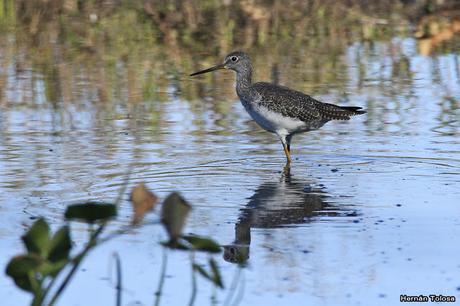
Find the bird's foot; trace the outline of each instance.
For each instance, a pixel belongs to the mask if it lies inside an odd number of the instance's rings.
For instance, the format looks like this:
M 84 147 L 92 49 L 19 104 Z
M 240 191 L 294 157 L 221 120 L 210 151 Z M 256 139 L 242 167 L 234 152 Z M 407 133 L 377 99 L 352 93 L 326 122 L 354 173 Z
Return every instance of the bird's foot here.
M 290 176 L 291 164 L 290 162 L 287 162 L 283 169 L 283 175 L 286 176 Z

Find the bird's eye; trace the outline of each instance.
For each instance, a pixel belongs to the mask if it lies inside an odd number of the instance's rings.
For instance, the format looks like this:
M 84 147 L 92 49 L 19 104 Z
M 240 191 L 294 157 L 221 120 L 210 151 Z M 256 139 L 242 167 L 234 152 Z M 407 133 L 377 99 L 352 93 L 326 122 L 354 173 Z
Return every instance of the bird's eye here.
M 234 63 L 235 62 L 239 59 L 235 56 L 232 56 L 231 59 Z

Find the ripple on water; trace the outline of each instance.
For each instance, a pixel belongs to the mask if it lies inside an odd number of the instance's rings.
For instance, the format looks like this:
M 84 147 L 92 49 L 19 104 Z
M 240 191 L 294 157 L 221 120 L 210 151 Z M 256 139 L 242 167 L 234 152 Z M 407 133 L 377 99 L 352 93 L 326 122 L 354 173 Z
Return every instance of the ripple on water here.
M 76 62 L 62 58 L 55 76 L 63 101 L 51 101 L 53 88 L 37 69 L 28 69 L 29 61 L 21 62 L 23 74 L 13 68 L 0 71 L 9 85 L 4 88 L 6 101 L 0 100 L 0 212 L 5 218 L 0 227 L 1 249 L 12 253 L 20 248 L 18 238 L 37 215 L 44 215 L 56 226 L 62 223 L 62 214 L 67 205 L 90 200 L 109 201 L 116 199 L 130 171 L 127 190 L 142 181 L 162 198 L 174 190 L 179 190 L 194 207 L 186 231 L 212 236 L 229 247 L 229 251 L 249 251 L 250 269 L 246 270 L 249 301 L 242 304 L 279 304 L 275 294 L 283 295 L 292 304 L 305 302 L 305 296 L 316 298 L 316 305 L 328 300 L 338 305 L 345 292 L 353 292 L 349 305 L 380 295 L 383 288 L 397 300 L 402 288 L 423 292 L 455 287 L 447 278 L 454 279 L 458 270 L 460 173 L 460 161 L 457 96 L 446 98 L 446 92 L 458 93 L 459 76 L 450 67 L 457 67 L 455 52 L 420 56 L 414 38 L 395 38 L 389 41 L 357 42 L 346 46 L 338 58 L 336 48 L 320 48 L 335 63 L 318 69 L 297 59 L 306 58 L 303 49 L 290 48 L 284 56 L 260 56 L 259 77 L 267 76 L 266 65 L 279 65 L 284 71 L 280 80 L 293 87 L 307 89 L 318 98 L 329 102 L 362 105 L 369 113 L 346 122 L 327 123 L 321 130 L 294 137 L 292 146 L 294 162 L 289 176 L 282 172 L 285 160 L 276 136 L 264 132 L 253 123 L 233 94 L 233 76 L 227 75 L 193 81 L 181 76 L 143 80 L 138 84 L 168 82 L 165 88 L 145 89 L 147 98 L 131 101 L 123 92 L 132 90 L 132 82 L 125 88 L 124 79 L 148 74 L 143 70 L 126 73 L 124 60 L 109 69 L 95 69 L 110 81 L 99 87 L 88 81 L 101 79 L 81 69 L 83 58 Z M 134 290 L 130 284 L 151 284 L 151 274 L 146 272 L 145 261 L 155 268 L 160 251 L 155 242 L 164 236 L 160 227 L 143 227 L 105 250 L 122 252 L 127 266 L 127 291 Z M 171 268 L 171 287 L 180 288 L 189 286 L 180 282 L 190 279 L 187 259 L 174 252 Z M 125 192 L 115 226 L 128 223 L 131 215 L 128 192 Z M 108 259 L 95 254 L 95 264 L 88 279 L 98 279 L 105 273 L 95 269 Z M 85 239 L 87 226 L 75 225 L 79 242 Z M 4 53 L 10 67 L 20 67 L 17 57 Z M 104 102 L 98 98 L 113 81 L 119 88 L 106 93 Z M 152 53 L 138 54 L 148 64 Z M 261 292 L 271 297 L 260 303 Z M 223 272 L 231 269 L 222 259 Z M 152 214 L 147 221 L 158 220 L 158 215 Z M 67 80 L 76 80 L 77 87 Z

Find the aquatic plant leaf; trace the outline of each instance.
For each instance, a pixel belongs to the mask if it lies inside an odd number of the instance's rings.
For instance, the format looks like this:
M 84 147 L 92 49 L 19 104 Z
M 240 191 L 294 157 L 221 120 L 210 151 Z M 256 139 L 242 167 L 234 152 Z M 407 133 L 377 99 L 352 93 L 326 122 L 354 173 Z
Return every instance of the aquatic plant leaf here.
M 12 258 L 8 264 L 6 270 L 6 274 L 12 277 L 25 275 L 29 272 L 35 270 L 43 263 L 43 259 L 36 255 L 30 254 L 24 255 L 19 255 Z
M 191 205 L 183 198 L 177 193 L 173 192 L 165 199 L 162 205 L 162 210 L 161 214 L 162 218 L 162 222 L 172 242 L 178 239 L 182 233 L 183 228 L 185 224 L 186 219 L 191 209 Z
M 70 231 L 68 226 L 63 226 L 55 233 L 51 240 L 49 245 L 48 260 L 52 263 L 58 262 L 64 260 L 66 261 L 68 259 L 70 251 L 72 247 L 72 242 L 70 236 Z
M 151 191 L 150 192 L 142 182 L 132 189 L 131 196 L 130 197 L 134 213 L 133 215 L 132 222 L 134 224 L 139 224 L 142 220 L 145 214 L 150 211 L 154 209 L 156 202 L 157 204 L 158 198 Z
M 48 224 L 44 218 L 40 218 L 32 225 L 28 231 L 22 238 L 23 241 L 27 249 L 28 253 L 33 254 L 31 253 L 37 254 L 42 256 L 46 256 L 47 251 L 49 242 L 50 229 Z
M 13 278 L 14 281 L 17 286 L 22 289 L 29 292 L 32 292 L 32 284 L 29 275 L 23 275 L 25 276 L 20 276 Z
M 209 262 L 213 275 L 212 280 L 214 283 L 216 285 L 221 288 L 225 288 L 224 287 L 222 279 L 219 268 L 218 268 L 217 264 L 213 258 L 210 258 Z
M 55 262 L 46 261 L 38 268 L 37 272 L 38 272 L 45 276 L 48 275 L 55 277 L 69 261 L 66 259 L 67 260 L 63 260 Z
M 213 253 L 218 253 L 222 250 L 219 244 L 213 240 L 209 238 L 193 235 L 186 235 L 181 237 L 192 245 L 195 250 L 208 252 Z
M 6 274 L 12 278 L 15 282 L 17 286 L 24 290 L 31 292 L 32 290 L 32 285 L 30 279 L 30 275 L 34 272 L 38 270 L 43 261 L 39 256 L 32 254 L 25 255 L 21 255 L 13 257 L 8 264 L 6 268 Z
M 168 248 L 178 250 L 190 251 L 190 247 L 184 244 L 178 240 L 168 240 L 170 241 L 165 241 L 161 242 L 162 245 Z
M 199 273 L 204 277 L 207 279 L 212 281 L 212 277 L 207 273 L 209 272 L 206 272 L 202 266 L 198 264 L 193 264 L 193 269 Z
M 117 210 L 116 205 L 108 203 L 87 202 L 83 204 L 76 204 L 68 206 L 65 213 L 65 218 L 68 220 L 79 220 L 84 222 L 93 223 L 97 221 L 103 221 L 115 217 L 117 214 Z

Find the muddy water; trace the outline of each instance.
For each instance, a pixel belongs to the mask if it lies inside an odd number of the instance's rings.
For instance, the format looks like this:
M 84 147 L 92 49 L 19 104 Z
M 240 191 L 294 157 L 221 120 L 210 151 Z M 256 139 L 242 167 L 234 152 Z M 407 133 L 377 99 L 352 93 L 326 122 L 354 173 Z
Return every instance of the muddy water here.
M 301 46 L 282 56 L 269 59 L 255 55 L 256 79 L 273 80 L 273 66 L 280 83 L 308 92 L 324 101 L 364 107 L 369 113 L 346 122 L 330 122 L 319 131 L 297 136 L 293 140 L 294 163 L 290 175 L 282 175 L 284 158 L 281 146 L 274 136 L 263 131 L 252 122 L 233 93 L 234 77 L 229 71 L 197 78 L 186 77 L 192 68 L 185 66 L 173 73 L 163 64 L 165 86 L 146 98 L 130 86 L 130 66 L 122 62 L 115 65 L 108 81 L 115 89 L 108 94 L 101 93 L 101 80 L 86 78 L 78 62 L 60 61 L 51 77 L 5 47 L 2 52 L 0 120 L 0 266 L 4 267 L 9 257 L 21 251 L 20 236 L 36 216 L 43 215 L 56 226 L 62 224 L 62 214 L 67 204 L 87 200 L 108 200 L 116 198 L 128 171 L 132 170 L 129 187 L 142 181 L 162 197 L 177 189 L 195 206 L 186 231 L 213 237 L 226 247 L 226 259 L 236 252 L 249 251 L 248 265 L 239 275 L 241 305 L 398 305 L 400 294 L 416 295 L 427 294 L 460 295 L 460 109 L 460 83 L 459 44 L 453 44 L 452 51 L 420 55 L 416 39 L 396 37 L 379 42 L 354 42 L 344 48 L 331 65 L 313 69 L 294 59 L 306 56 Z M 60 305 L 112 305 L 115 297 L 111 252 L 118 252 L 122 258 L 125 305 L 151 305 L 160 267 L 162 251 L 157 242 L 164 238 L 163 230 L 155 226 L 145 226 L 104 246 L 92 253 L 61 300 Z M 164 305 L 186 305 L 191 281 L 187 254 L 169 253 L 169 263 L 163 299 Z M 25 305 L 30 298 L 15 287 L 6 276 L 0 276 L 1 305 Z M 236 266 L 221 256 L 219 262 L 226 285 L 230 287 Z M 200 278 L 197 306 L 210 304 L 211 288 Z M 116 225 L 127 223 L 131 214 L 127 193 Z M 201 68 L 221 58 L 208 56 L 206 61 L 197 60 L 192 66 Z M 76 241 L 81 242 L 86 236 L 84 227 L 77 225 Z M 224 302 L 226 292 L 217 292 L 217 301 Z M 198 95 L 190 95 L 184 88 L 194 88 Z M 330 80 L 317 72 L 334 75 Z M 328 54 L 335 50 L 313 51 Z

